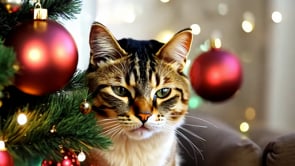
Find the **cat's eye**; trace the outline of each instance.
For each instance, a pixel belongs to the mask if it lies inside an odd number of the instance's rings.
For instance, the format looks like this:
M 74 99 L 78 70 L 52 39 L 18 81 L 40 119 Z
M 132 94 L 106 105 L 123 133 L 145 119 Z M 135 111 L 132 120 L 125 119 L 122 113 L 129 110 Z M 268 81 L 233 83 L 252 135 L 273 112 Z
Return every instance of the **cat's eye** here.
M 129 91 L 125 88 L 121 86 L 112 86 L 112 89 L 115 94 L 122 97 L 125 97 L 129 95 Z
M 170 93 L 171 92 L 171 88 L 163 88 L 159 90 L 156 92 L 157 99 L 158 98 L 163 98 L 167 97 Z

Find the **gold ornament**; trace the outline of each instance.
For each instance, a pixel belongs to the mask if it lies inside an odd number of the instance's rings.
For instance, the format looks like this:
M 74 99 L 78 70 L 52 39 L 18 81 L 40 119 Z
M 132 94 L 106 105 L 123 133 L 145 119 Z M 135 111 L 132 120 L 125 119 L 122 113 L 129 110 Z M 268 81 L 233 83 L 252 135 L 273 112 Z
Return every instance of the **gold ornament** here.
M 14 13 L 20 10 L 21 7 L 23 3 L 23 0 L 0 0 L 1 4 L 3 4 L 8 12 L 10 13 Z
M 79 108 L 81 113 L 86 114 L 90 113 L 91 111 L 91 105 L 85 98 L 84 101 L 81 103 Z

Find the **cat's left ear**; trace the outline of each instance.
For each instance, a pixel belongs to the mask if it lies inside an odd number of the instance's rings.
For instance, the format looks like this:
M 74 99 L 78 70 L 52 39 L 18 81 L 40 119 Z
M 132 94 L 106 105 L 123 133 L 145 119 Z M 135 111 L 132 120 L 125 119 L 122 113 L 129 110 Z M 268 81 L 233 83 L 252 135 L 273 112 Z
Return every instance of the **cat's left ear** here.
M 161 59 L 167 62 L 167 63 L 171 63 L 174 68 L 179 71 L 182 71 L 185 65 L 187 57 L 189 53 L 192 43 L 193 37 L 191 29 L 185 29 L 181 31 L 180 31 L 173 36 L 167 43 L 163 45 L 161 49 L 158 51 L 156 55 Z

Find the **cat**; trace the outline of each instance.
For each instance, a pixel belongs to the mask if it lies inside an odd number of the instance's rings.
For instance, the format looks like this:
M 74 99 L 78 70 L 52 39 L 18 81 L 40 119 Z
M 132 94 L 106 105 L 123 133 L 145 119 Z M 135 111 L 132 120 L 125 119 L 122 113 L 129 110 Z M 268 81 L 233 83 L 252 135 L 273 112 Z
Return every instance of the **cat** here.
M 179 166 L 181 162 L 181 158 L 177 146 L 176 130 L 184 123 L 185 117 L 188 111 L 188 103 L 190 94 L 189 89 L 189 80 L 183 71 L 192 43 L 193 37 L 191 29 L 184 29 L 175 34 L 166 44 L 153 40 L 142 40 L 126 39 L 116 40 L 112 33 L 101 23 L 94 22 L 91 27 L 89 40 L 90 50 L 90 55 L 89 66 L 87 70 L 87 84 L 92 97 L 92 110 L 96 112 L 97 124 L 103 128 L 102 133 L 111 139 L 112 145 L 107 149 L 93 149 L 89 154 L 84 164 L 88 166 Z

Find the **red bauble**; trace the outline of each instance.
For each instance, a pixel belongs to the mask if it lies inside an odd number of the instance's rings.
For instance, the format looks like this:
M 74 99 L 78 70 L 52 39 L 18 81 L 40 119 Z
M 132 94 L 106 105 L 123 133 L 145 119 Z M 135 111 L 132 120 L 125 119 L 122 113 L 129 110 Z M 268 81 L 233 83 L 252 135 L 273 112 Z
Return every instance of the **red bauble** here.
M 45 20 L 31 20 L 15 27 L 10 33 L 5 41 L 5 44 L 14 48 L 18 62 L 20 66 L 20 71 L 16 74 L 14 82 L 16 87 L 26 93 L 34 95 L 42 95 L 59 90 L 65 86 L 75 72 L 78 61 L 78 53 L 76 45 L 70 33 L 62 26 L 55 21 Z
M 12 157 L 7 150 L 0 150 L 0 166 L 14 166 L 14 162 Z
M 76 154 L 73 150 L 71 150 L 63 149 L 62 155 L 63 153 L 63 157 L 62 161 L 58 162 L 55 162 L 51 160 L 43 160 L 41 166 L 80 166 L 80 163 Z
M 234 55 L 228 52 L 221 49 L 213 48 L 207 52 L 203 53 L 196 58 L 193 63 L 190 72 L 190 77 L 193 88 L 198 95 L 204 99 L 214 102 L 218 102 L 223 101 L 232 97 L 241 86 L 242 78 L 242 68 L 239 59 Z

